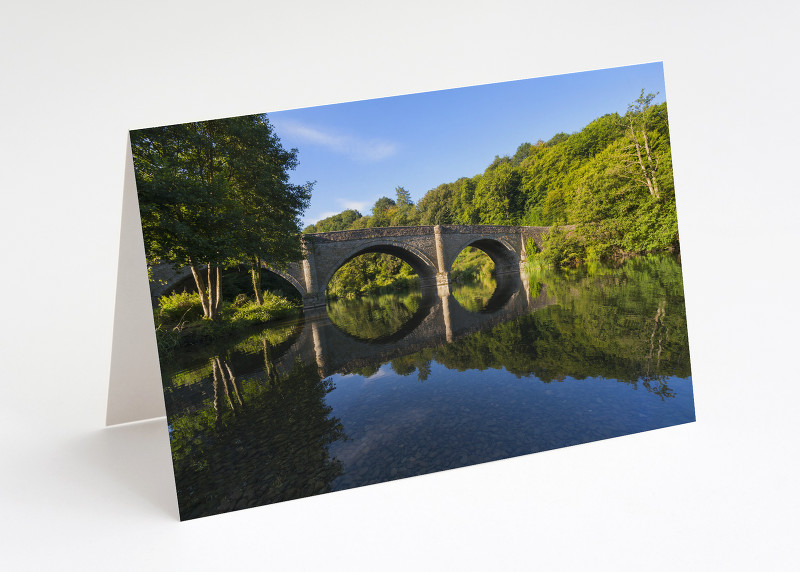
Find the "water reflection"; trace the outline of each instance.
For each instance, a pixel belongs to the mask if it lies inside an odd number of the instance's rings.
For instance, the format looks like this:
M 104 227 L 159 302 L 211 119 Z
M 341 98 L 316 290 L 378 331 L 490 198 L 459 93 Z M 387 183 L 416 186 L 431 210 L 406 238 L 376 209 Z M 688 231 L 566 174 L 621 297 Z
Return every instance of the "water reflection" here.
M 320 379 L 315 368 L 299 361 L 291 369 L 266 383 L 251 379 L 244 382 L 234 399 L 229 393 L 219 408 L 215 394 L 213 416 L 206 407 L 188 415 L 170 415 L 171 439 L 181 518 L 186 519 L 308 496 L 330 491 L 334 480 L 342 474 L 342 463 L 329 455 L 329 444 L 344 438 L 344 431 L 340 420 L 331 414 L 333 409 L 325 403 L 325 396 L 334 389 L 330 379 Z
M 187 518 L 411 476 L 693 421 L 694 414 L 680 264 L 670 257 L 649 257 L 629 261 L 616 269 L 600 265 L 569 275 L 537 271 L 519 278 L 503 277 L 490 293 L 488 285 L 456 286 L 452 295 L 439 297 L 412 293 L 333 302 L 319 315 L 253 332 L 232 341 L 181 358 L 178 366 L 163 368 L 181 515 Z
M 351 300 L 340 299 L 329 303 L 327 309 L 327 316 L 338 329 L 356 339 L 378 343 L 404 337 L 405 333 L 416 329 L 430 310 L 431 301 L 427 299 L 424 305 L 421 292 L 414 291 L 405 293 L 386 294 Z
M 467 282 L 457 282 L 451 285 L 453 296 L 460 305 L 468 311 L 479 312 L 487 308 L 491 299 L 497 288 L 497 282 L 493 276 L 484 279 Z

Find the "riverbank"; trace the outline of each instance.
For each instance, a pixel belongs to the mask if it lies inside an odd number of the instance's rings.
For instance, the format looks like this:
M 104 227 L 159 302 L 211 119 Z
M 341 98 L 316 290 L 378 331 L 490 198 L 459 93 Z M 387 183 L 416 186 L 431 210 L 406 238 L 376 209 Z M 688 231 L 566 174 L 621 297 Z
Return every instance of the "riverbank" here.
M 263 293 L 263 305 L 258 303 L 241 294 L 232 302 L 223 301 L 217 320 L 204 319 L 199 293 L 176 293 L 159 299 L 159 306 L 153 312 L 159 356 L 170 356 L 179 348 L 210 343 L 231 336 L 249 327 L 301 315 L 302 309 L 297 303 L 267 291 Z

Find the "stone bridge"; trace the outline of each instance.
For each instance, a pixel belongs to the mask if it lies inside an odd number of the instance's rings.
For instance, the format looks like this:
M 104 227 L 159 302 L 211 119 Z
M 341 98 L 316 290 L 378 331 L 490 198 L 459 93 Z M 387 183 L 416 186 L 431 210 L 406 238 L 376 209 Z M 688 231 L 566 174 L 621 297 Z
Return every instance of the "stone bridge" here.
M 393 255 L 408 263 L 418 275 L 423 292 L 434 289 L 440 296 L 450 292 L 450 272 L 454 261 L 464 248 L 471 246 L 484 251 L 495 263 L 495 273 L 499 284 L 506 275 L 518 275 L 527 260 L 526 243 L 531 238 L 541 249 L 543 236 L 549 231 L 549 227 L 482 225 L 437 225 L 435 226 L 383 227 L 301 235 L 304 259 L 290 264 L 286 269 L 264 267 L 288 281 L 302 296 L 304 309 L 324 308 L 327 285 L 337 270 L 348 261 L 364 253 L 383 253 Z M 153 270 L 153 276 L 161 282 L 151 282 L 151 291 L 154 301 L 190 274 L 188 269 L 174 271 L 164 267 Z

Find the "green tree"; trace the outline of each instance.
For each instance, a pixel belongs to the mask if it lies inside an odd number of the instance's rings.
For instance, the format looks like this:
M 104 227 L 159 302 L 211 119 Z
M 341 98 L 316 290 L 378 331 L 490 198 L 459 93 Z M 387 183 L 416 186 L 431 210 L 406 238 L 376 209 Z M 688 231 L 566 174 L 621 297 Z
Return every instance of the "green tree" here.
M 651 196 L 658 200 L 662 196 L 659 187 L 659 161 L 648 133 L 652 128 L 654 120 L 654 108 L 651 103 L 657 94 L 650 93 L 645 96 L 643 88 L 640 95 L 628 108 L 625 119 L 626 134 L 629 140 L 629 159 L 627 164 L 631 179 L 648 189 Z
M 289 182 L 289 172 L 297 166 L 297 149 L 284 150 L 265 115 L 253 115 L 131 131 L 131 141 L 147 258 L 190 267 L 201 299 L 205 318 L 215 320 L 221 307 L 221 269 L 248 261 L 253 269 L 253 281 L 257 299 L 262 299 L 256 275 L 261 262 L 280 268 L 301 256 L 299 242 L 299 217 L 308 205 L 313 184 L 294 185 Z M 207 285 L 201 269 L 206 268 Z
M 480 224 L 516 224 L 520 219 L 524 205 L 524 198 L 519 191 L 521 176 L 519 170 L 514 167 L 509 160 L 499 162 L 482 176 L 475 192 L 474 203 L 480 215 Z
M 323 219 L 312 225 L 310 225 L 304 229 L 303 233 L 313 233 L 339 231 L 349 229 L 354 222 L 363 217 L 359 211 L 353 209 L 349 209 L 340 213 Z
M 454 188 L 457 186 L 453 183 L 445 183 L 429 191 L 417 204 L 417 211 L 419 218 L 419 224 L 426 226 L 430 225 L 445 224 L 452 224 L 456 221 L 453 216 L 454 204 Z
M 389 226 L 415 226 L 419 224 L 419 214 L 413 203 L 409 192 L 402 187 L 397 187 L 396 190 L 397 199 L 395 208 L 386 210 L 387 214 L 391 214 L 389 222 Z
M 409 206 L 413 205 L 410 193 L 399 185 L 396 189 L 396 194 L 397 198 L 396 205 L 399 207 Z
M 389 198 L 384 196 L 378 199 L 374 205 L 372 209 L 373 216 L 379 216 L 388 210 L 392 207 L 396 206 L 396 202 Z

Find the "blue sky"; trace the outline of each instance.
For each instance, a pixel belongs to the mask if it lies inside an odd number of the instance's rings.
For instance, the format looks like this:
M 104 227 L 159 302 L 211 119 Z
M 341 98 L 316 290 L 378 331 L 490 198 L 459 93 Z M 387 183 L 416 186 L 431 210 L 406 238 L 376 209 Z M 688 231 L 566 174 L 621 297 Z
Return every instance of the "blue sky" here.
M 291 178 L 294 183 L 316 181 L 311 203 L 303 218 L 303 227 L 351 207 L 366 215 L 380 196 L 395 198 L 395 187 L 403 186 L 415 202 L 439 184 L 480 173 L 492 162 L 495 156 L 512 155 L 521 143 L 547 140 L 560 131 L 571 133 L 579 130 L 596 118 L 611 112 L 623 113 L 642 90 L 659 93 L 656 103 L 666 100 L 662 63 L 656 63 L 546 77 L 270 113 L 268 117 L 285 148 L 297 148 L 299 163 Z

